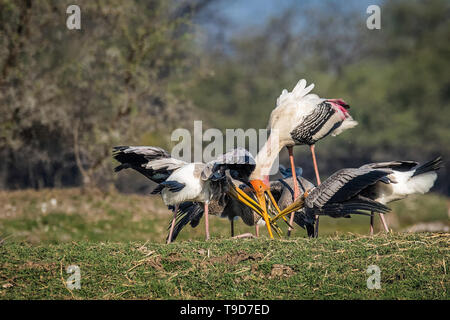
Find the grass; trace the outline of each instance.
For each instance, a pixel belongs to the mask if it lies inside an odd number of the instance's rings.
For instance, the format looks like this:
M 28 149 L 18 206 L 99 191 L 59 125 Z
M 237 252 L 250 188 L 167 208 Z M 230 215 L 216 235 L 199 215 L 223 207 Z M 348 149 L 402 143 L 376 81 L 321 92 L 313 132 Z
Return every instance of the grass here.
M 92 242 L 82 241 L 70 243 L 32 246 L 26 243 L 11 243 L 0 247 L 0 298 L 7 299 L 218 299 L 448 299 L 449 279 L 448 263 L 450 234 L 399 234 L 395 235 L 379 235 L 372 238 L 352 235 L 327 237 L 317 239 L 271 240 L 266 239 L 250 240 L 217 239 L 209 242 L 197 241 L 185 241 L 168 245 L 140 242 L 117 243 L 113 242 Z M 79 266 L 81 274 L 81 289 L 69 290 L 64 284 L 70 275 L 65 270 L 70 264 Z M 381 269 L 381 289 L 371 290 L 367 288 L 367 267 L 373 264 Z
M 357 217 L 350 219 L 321 218 L 321 239 L 306 239 L 304 230 L 297 228 L 292 239 L 268 240 L 264 231 L 261 239 L 241 240 L 229 240 L 229 222 L 213 216 L 210 222 L 213 239 L 205 243 L 203 224 L 194 229 L 188 226 L 173 245 L 164 245 L 166 229 L 171 217 L 158 198 L 95 191 L 83 192 L 78 189 L 0 192 L 0 299 L 449 299 L 449 233 L 408 233 L 378 234 L 368 238 L 368 217 Z M 431 194 L 409 198 L 393 204 L 393 212 L 385 215 L 393 229 L 400 232 L 420 222 L 438 222 L 448 227 L 447 198 Z M 368 265 L 376 264 L 381 269 L 381 290 L 369 290 L 366 286 Z M 69 265 L 78 265 L 81 271 L 81 290 L 69 290 L 64 283 L 71 276 L 65 271 Z M 254 231 L 239 221 L 235 224 L 237 233 Z M 377 231 L 381 227 L 377 219 Z

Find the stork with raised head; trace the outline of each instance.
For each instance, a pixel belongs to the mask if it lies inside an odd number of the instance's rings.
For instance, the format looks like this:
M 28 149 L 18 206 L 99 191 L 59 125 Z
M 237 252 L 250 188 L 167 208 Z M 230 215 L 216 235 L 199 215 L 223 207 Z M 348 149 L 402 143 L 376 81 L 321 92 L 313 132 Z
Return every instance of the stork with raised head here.
M 437 172 L 442 166 L 443 162 L 440 156 L 422 165 L 414 161 L 396 161 L 375 163 L 367 164 L 361 168 L 384 169 L 389 169 L 393 171 L 388 177 L 392 183 L 386 184 L 387 183 L 378 182 L 364 190 L 363 195 L 381 203 L 386 204 L 394 201 L 403 199 L 412 194 L 423 194 L 429 191 L 434 184 L 437 178 Z M 370 234 L 373 235 L 374 225 L 374 212 L 372 212 L 370 220 Z M 380 215 L 385 231 L 389 232 L 388 226 L 383 215 Z
M 277 129 L 281 147 L 286 146 L 288 150 L 289 154 L 291 169 L 294 175 L 295 167 L 293 153 L 293 146 L 298 145 L 306 145 L 310 146 L 317 183 L 319 186 L 321 184 L 314 148 L 316 142 L 329 135 L 335 136 L 357 125 L 357 123 L 348 112 L 349 106 L 343 99 L 325 99 L 310 93 L 314 87 L 314 83 L 306 87 L 307 81 L 302 78 L 290 93 L 285 88 L 277 100 L 276 108 L 272 111 L 268 125 L 271 132 Z M 296 199 L 300 194 L 297 184 L 294 184 L 294 195 Z M 318 215 L 317 218 L 315 236 L 318 236 Z M 291 225 L 295 215 L 292 214 L 290 219 Z
M 163 200 L 166 205 L 173 208 L 174 214 L 167 242 L 170 243 L 175 225 L 179 206 L 185 202 L 198 202 L 204 204 L 206 240 L 210 239 L 209 230 L 208 207 L 210 201 L 221 201 L 226 196 L 234 197 L 252 209 L 270 224 L 266 210 L 262 209 L 253 199 L 244 193 L 241 189 L 236 187 L 231 178 L 226 174 L 226 170 L 231 170 L 234 179 L 246 182 L 255 165 L 254 159 L 249 152 L 244 149 L 236 149 L 227 153 L 208 163 L 189 163 L 171 157 L 169 153 L 161 148 L 141 146 L 135 147 L 122 146 L 114 148 L 114 158 L 122 164 L 114 169 L 118 171 L 127 168 L 133 168 L 158 184 L 152 194 L 161 194 Z

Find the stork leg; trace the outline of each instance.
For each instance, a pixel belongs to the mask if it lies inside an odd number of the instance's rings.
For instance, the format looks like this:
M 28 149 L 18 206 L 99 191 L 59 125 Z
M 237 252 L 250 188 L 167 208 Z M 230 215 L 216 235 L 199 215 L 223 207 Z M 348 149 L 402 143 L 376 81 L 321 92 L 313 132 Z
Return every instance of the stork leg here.
M 205 228 L 206 240 L 210 240 L 209 227 L 209 219 L 208 208 L 208 204 L 206 201 L 204 205 L 205 223 Z
M 310 148 L 312 156 L 315 173 L 316 177 L 317 185 L 320 185 L 321 183 L 315 154 L 315 146 L 311 144 Z M 319 215 L 316 215 L 315 218 L 315 228 L 314 237 L 318 237 L 319 225 Z
M 174 209 L 173 214 L 173 218 L 171 226 L 169 233 L 169 235 L 166 243 L 169 244 L 171 243 L 172 239 L 172 237 L 174 229 L 176 222 L 176 218 L 178 210 L 179 205 L 177 204 Z
M 290 163 L 291 167 L 293 181 L 294 187 L 294 200 L 298 198 L 300 195 L 300 193 L 297 178 L 295 168 L 293 152 L 293 148 L 294 147 L 291 146 L 287 147 L 289 154 Z M 294 212 L 291 212 L 289 223 L 292 227 L 293 223 L 294 217 Z M 289 238 L 292 230 L 290 226 L 288 229 L 287 235 Z
M 232 219 L 230 220 L 231 228 L 231 237 L 234 237 L 234 219 Z
M 372 236 L 374 231 L 374 212 L 371 212 L 370 219 L 370 236 Z
M 258 237 L 259 237 L 259 226 L 257 223 L 255 226 L 255 236 Z
M 379 214 L 385 230 L 388 234 L 389 233 L 389 229 L 386 221 L 383 214 Z

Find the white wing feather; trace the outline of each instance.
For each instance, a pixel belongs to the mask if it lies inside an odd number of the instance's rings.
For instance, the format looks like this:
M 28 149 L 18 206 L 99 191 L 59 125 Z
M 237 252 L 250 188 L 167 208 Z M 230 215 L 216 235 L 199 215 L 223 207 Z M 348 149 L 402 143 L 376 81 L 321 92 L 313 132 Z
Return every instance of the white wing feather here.
M 306 87 L 307 83 L 305 79 L 301 79 L 296 85 L 293 90 L 289 92 L 285 89 L 284 88 L 281 94 L 277 99 L 277 107 L 281 106 L 281 105 L 292 102 L 297 103 L 304 97 L 313 90 L 315 85 L 313 83 Z

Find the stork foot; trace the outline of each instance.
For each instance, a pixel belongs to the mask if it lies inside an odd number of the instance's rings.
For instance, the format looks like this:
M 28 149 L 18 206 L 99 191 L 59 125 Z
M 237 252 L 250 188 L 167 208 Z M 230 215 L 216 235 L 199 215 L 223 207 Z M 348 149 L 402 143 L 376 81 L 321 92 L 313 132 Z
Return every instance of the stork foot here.
M 232 239 L 236 239 L 249 238 L 256 238 L 253 234 L 249 233 L 243 233 L 245 234 L 236 235 L 238 236 L 233 236 Z

